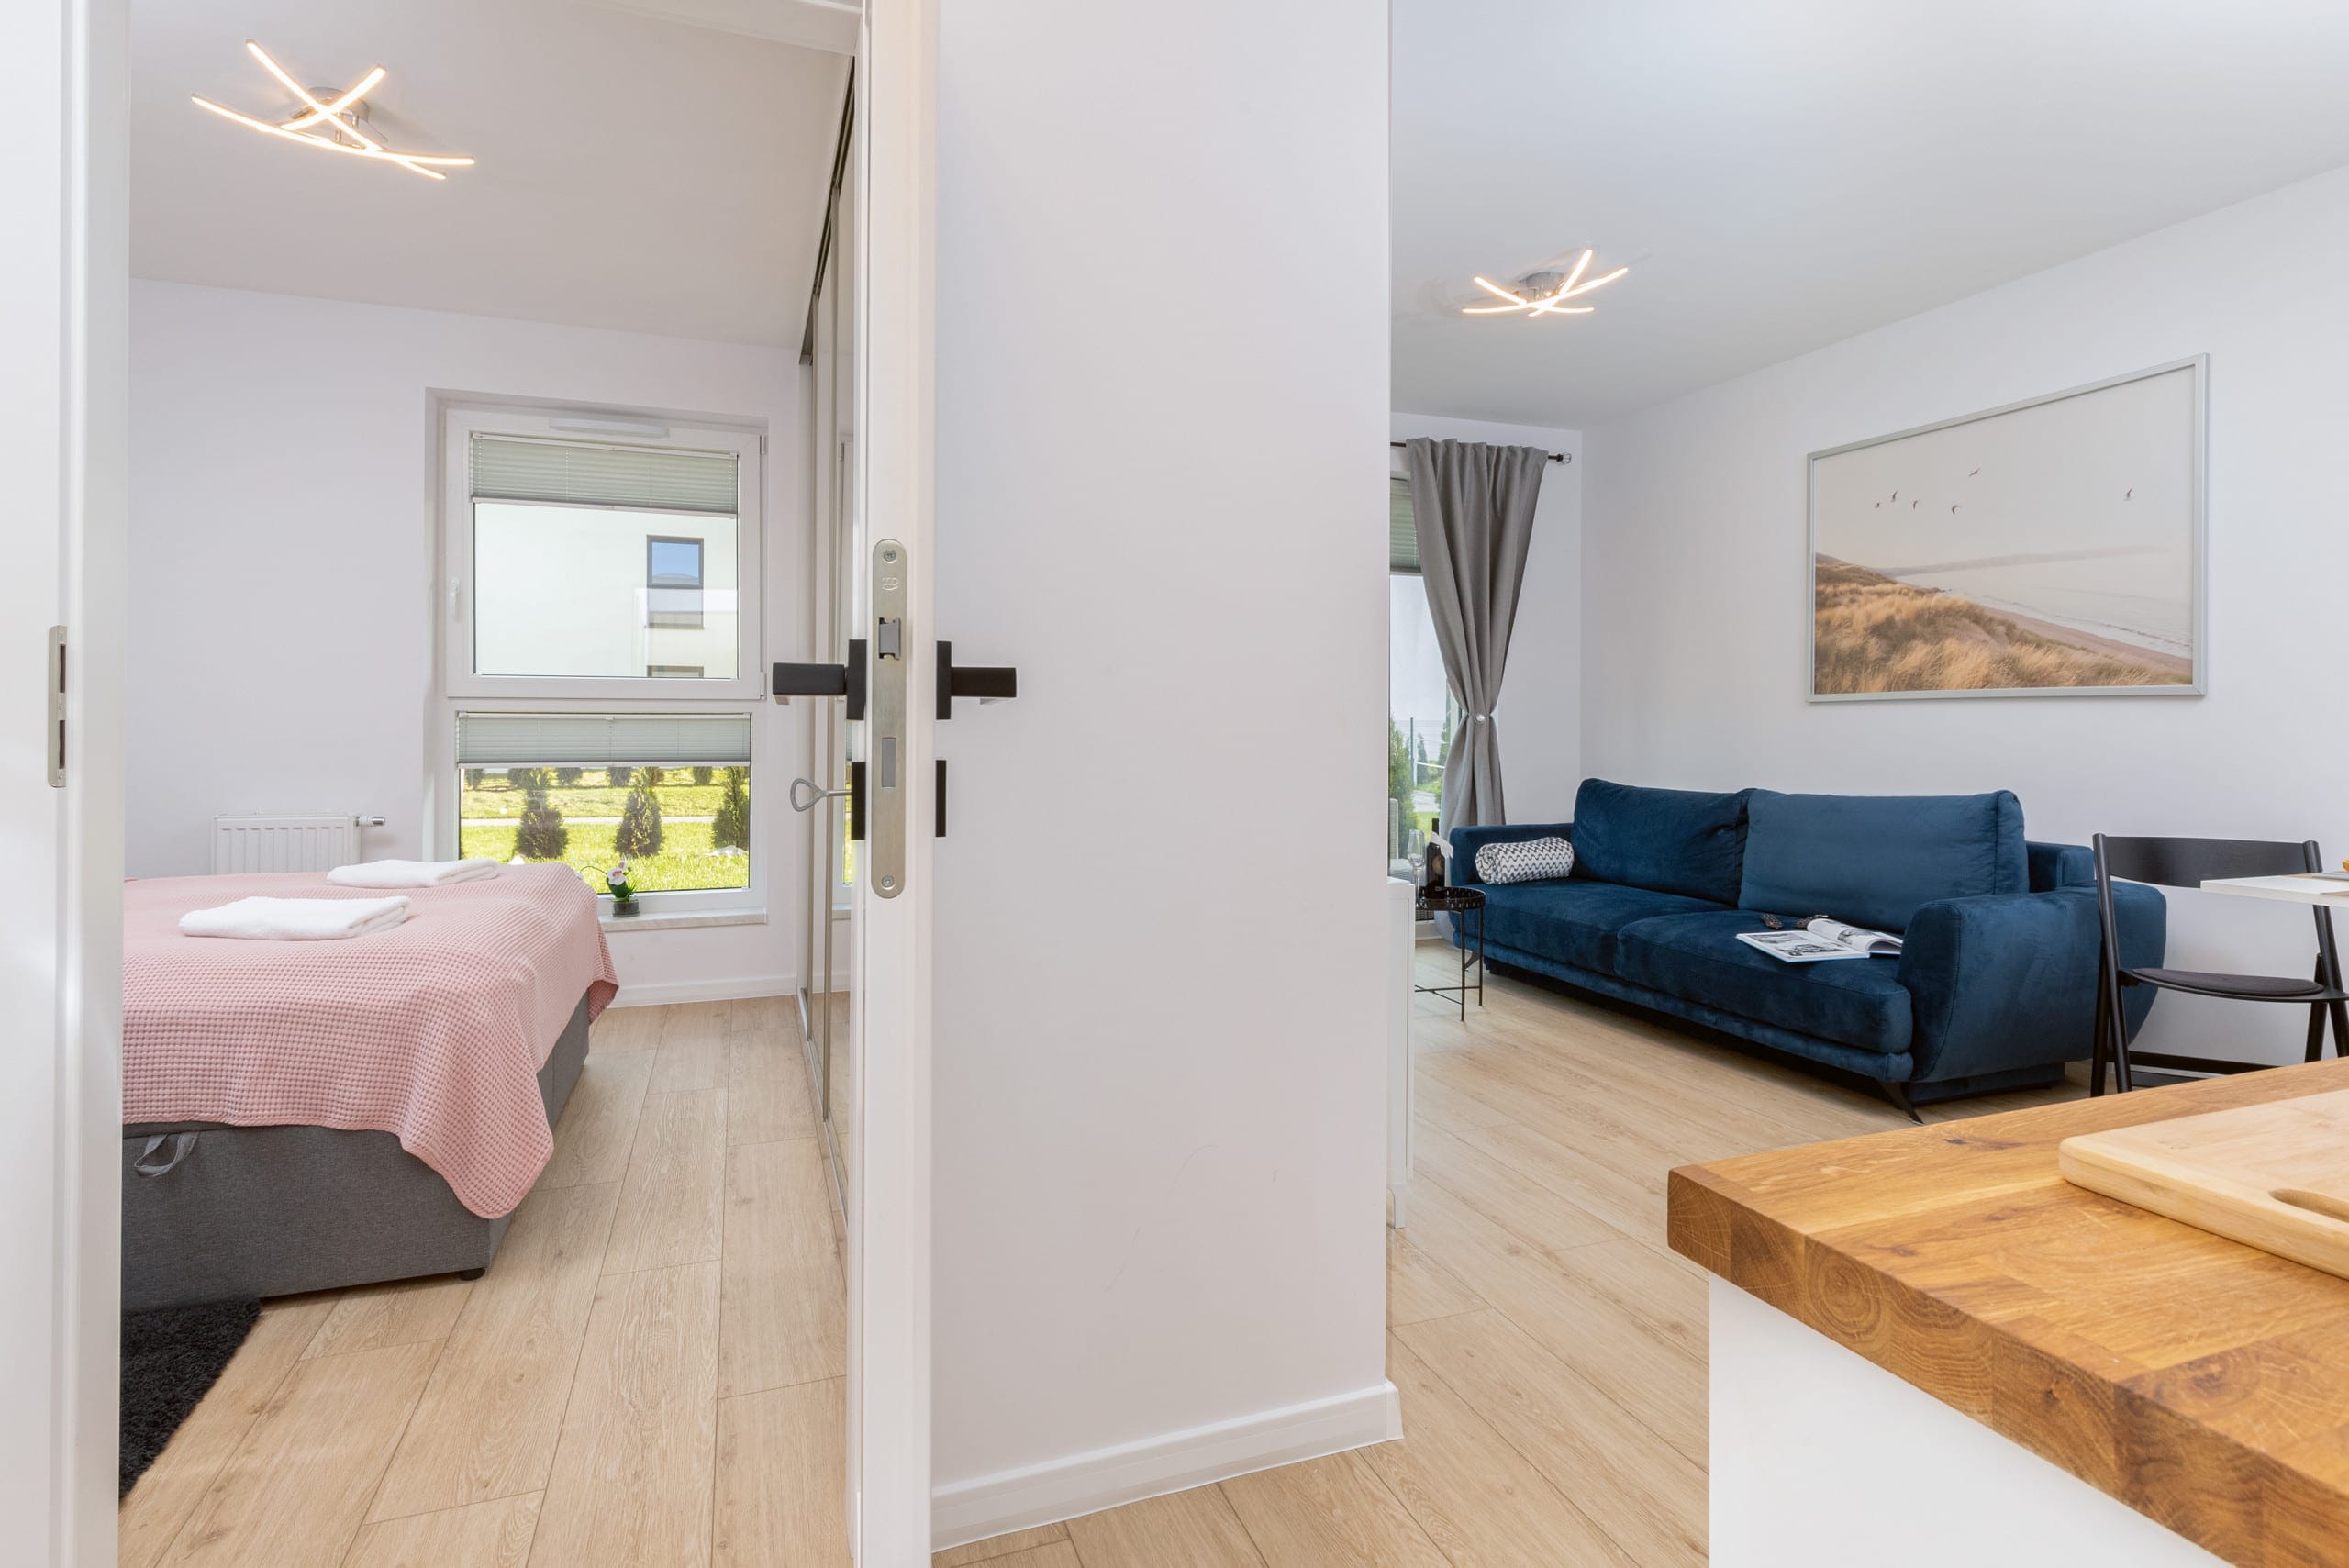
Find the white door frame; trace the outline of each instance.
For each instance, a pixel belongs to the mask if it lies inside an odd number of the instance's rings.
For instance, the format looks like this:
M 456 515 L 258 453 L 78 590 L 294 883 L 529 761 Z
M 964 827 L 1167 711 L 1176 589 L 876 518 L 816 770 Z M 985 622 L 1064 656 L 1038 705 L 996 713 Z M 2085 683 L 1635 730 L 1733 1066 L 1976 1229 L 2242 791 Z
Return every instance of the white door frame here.
M 0 1518 L 6 1519 L 8 1560 L 54 1568 L 96 1568 L 115 1562 L 119 1284 L 121 739 L 128 377 L 127 0 L 27 0 L 0 10 L 0 462 L 17 484 L 4 517 L 10 568 L 0 580 L 0 798 L 7 895 L 0 903 L 0 943 L 12 1028 L 0 1051 Z M 63 785 L 53 786 L 50 627 L 65 628 Z
M 0 338 L 25 350 L 0 360 L 0 453 L 25 484 L 6 517 L 14 570 L 0 580 L 0 807 L 9 873 L 0 946 L 19 1033 L 0 1057 L 0 1260 L 11 1281 L 0 1298 L 0 1516 L 10 1519 L 12 1556 L 50 1568 L 106 1568 L 117 1561 L 115 1489 L 118 1359 L 123 641 L 128 466 L 128 0 L 37 0 L 0 11 L 0 198 L 11 220 L 0 235 Z M 930 838 L 909 830 L 904 894 L 863 902 L 853 961 L 862 1017 L 858 1220 L 851 1236 L 850 1518 L 866 1568 L 918 1568 L 930 1559 Z M 912 654 L 933 643 L 935 0 L 870 0 L 863 25 L 862 295 L 863 493 L 870 538 L 895 537 L 908 549 Z M 69 628 L 68 787 L 50 792 L 47 773 L 47 628 Z M 905 757 L 909 825 L 932 819 L 931 727 L 909 725 Z M 918 717 L 934 711 L 932 663 L 909 658 L 908 709 Z
M 907 715 L 903 760 L 907 824 L 904 892 L 879 898 L 861 874 L 852 964 L 857 1071 L 856 1204 L 850 1239 L 850 1474 L 852 1534 L 862 1568 L 918 1568 L 930 1560 L 930 1054 L 934 663 L 934 397 L 936 0 L 869 0 L 864 10 L 860 94 L 860 359 L 859 606 L 871 603 L 865 577 L 873 543 L 889 538 L 905 545 L 907 558 Z

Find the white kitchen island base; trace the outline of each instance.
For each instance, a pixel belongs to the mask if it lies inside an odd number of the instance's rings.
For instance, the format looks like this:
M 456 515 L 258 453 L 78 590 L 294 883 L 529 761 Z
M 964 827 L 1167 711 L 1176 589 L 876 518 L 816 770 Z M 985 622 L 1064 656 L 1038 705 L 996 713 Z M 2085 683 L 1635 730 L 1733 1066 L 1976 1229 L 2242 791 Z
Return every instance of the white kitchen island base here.
M 1710 1568 L 2225 1568 L 2224 1561 L 1718 1276 L 1709 1279 L 1710 1415 Z

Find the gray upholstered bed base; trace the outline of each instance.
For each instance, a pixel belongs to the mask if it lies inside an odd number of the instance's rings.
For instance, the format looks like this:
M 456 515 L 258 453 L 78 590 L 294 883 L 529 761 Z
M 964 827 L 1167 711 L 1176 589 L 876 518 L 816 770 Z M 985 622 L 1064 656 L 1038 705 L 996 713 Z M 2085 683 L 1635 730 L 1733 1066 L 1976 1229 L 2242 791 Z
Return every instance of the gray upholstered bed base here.
M 299 1126 L 236 1127 L 205 1121 L 127 1126 L 124 1130 L 122 1282 L 125 1311 L 240 1297 L 264 1297 L 424 1275 L 485 1269 L 499 1245 L 511 1217 L 484 1219 L 463 1207 L 442 1177 L 403 1149 L 393 1133 Z M 550 1128 L 557 1122 L 584 1061 L 588 1044 L 587 1004 L 584 996 L 538 1075 Z M 195 1134 L 178 1159 L 158 1174 L 142 1173 L 170 1162 L 179 1133 Z M 150 1155 L 147 1145 L 160 1135 L 167 1141 Z

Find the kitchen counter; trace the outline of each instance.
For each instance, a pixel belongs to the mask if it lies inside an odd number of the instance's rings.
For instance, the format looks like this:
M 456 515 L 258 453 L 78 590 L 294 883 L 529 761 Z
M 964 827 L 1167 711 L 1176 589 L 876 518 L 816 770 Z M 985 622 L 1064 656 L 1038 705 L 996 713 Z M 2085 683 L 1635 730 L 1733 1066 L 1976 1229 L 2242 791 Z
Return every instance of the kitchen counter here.
M 1685 1167 L 1669 1179 L 1672 1247 L 1713 1273 L 1715 1566 L 1786 1562 L 1928 1562 L 1980 1560 L 1987 1546 L 2006 1568 L 2051 1560 L 2080 1564 L 2077 1541 L 2102 1543 L 2089 1562 L 2230 1562 L 2241 1568 L 2349 1564 L 2349 1283 L 2072 1186 L 2057 1173 L 2056 1143 L 2076 1134 L 2349 1087 L 2349 1062 L 2331 1062 L 1964 1120 Z M 1820 1511 L 1849 1517 L 1856 1557 L 1819 1540 L 1775 1556 L 1768 1538 Z M 1843 1363 L 1854 1355 L 1909 1386 Z M 2163 1528 L 2151 1534 L 2108 1498 Z M 1887 1540 L 1904 1517 L 1919 1536 Z M 2028 1527 L 2005 1515 L 2021 1499 Z

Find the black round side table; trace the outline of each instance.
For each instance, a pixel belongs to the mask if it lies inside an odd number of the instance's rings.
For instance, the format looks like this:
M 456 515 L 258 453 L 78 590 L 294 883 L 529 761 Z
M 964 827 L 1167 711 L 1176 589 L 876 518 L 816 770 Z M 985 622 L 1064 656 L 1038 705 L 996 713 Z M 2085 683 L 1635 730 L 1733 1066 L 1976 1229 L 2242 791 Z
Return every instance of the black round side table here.
M 1430 913 L 1449 913 L 1458 919 L 1473 912 L 1475 918 L 1475 982 L 1469 982 L 1470 958 L 1464 926 L 1454 934 L 1460 955 L 1460 983 L 1450 986 L 1414 985 L 1414 992 L 1454 995 L 1458 1003 L 1461 1019 L 1464 1024 L 1466 997 L 1470 990 L 1475 990 L 1480 1008 L 1484 1006 L 1486 895 L 1480 888 L 1446 886 L 1421 889 L 1418 906 Z

